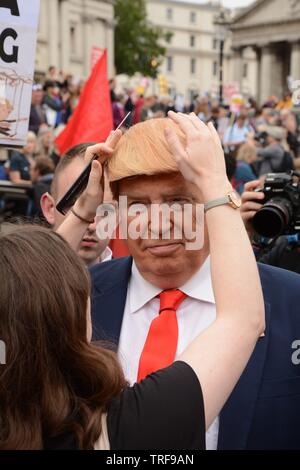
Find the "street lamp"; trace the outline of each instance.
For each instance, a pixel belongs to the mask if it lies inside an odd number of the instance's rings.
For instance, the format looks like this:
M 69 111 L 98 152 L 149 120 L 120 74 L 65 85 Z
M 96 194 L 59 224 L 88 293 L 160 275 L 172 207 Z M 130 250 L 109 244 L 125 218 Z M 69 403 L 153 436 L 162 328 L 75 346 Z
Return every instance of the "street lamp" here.
M 224 47 L 225 41 L 229 34 L 229 27 L 231 22 L 227 14 L 225 9 L 221 9 L 219 13 L 215 16 L 214 20 L 214 24 L 216 28 L 216 38 L 218 41 L 220 46 L 219 47 L 219 96 L 220 106 L 223 102 L 223 73 L 224 51 Z

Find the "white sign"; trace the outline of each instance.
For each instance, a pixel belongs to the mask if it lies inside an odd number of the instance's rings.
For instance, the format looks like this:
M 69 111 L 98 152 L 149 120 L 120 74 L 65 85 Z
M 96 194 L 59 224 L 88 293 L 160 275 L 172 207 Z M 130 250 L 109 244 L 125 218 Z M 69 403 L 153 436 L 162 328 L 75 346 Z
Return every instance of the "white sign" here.
M 300 80 L 292 80 L 291 84 L 290 85 L 290 90 L 292 93 L 292 101 L 295 106 L 299 106 L 300 104 Z
M 24 145 L 26 141 L 28 129 L 34 69 L 37 32 L 39 15 L 40 0 L 0 0 L 0 145 L 11 147 L 19 147 Z

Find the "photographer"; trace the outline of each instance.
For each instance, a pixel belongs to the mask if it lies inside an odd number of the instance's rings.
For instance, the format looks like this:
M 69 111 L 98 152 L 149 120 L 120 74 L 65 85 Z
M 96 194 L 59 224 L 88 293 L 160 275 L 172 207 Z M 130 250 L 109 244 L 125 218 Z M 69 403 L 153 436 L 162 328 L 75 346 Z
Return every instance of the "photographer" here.
M 297 240 L 298 236 L 296 234 L 292 236 L 279 236 L 273 239 L 270 239 L 269 243 L 264 245 L 257 243 L 258 237 L 254 230 L 253 223 L 253 219 L 257 212 L 263 208 L 265 201 L 265 194 L 262 192 L 255 192 L 265 186 L 262 179 L 246 183 L 245 187 L 245 191 L 242 195 L 242 205 L 240 210 L 242 218 L 250 239 L 254 246 L 256 253 L 257 260 L 261 263 L 270 265 L 298 273 L 300 273 L 300 244 Z
M 257 169 L 259 176 L 265 175 L 269 173 L 282 172 L 290 171 L 294 168 L 292 156 L 284 149 L 283 142 L 286 136 L 286 132 L 283 128 L 275 126 L 268 126 L 265 131 L 266 146 L 261 148 L 257 148 L 257 156 L 259 159 Z M 257 145 L 257 141 L 255 141 L 255 145 Z

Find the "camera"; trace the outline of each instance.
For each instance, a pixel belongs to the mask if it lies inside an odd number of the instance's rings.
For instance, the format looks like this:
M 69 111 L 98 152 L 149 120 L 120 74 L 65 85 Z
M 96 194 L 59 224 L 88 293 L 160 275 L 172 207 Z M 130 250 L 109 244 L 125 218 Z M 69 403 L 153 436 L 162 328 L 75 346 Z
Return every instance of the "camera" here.
M 256 191 L 265 193 L 265 201 L 264 205 L 255 215 L 253 219 L 253 228 L 258 235 L 268 238 L 275 238 L 281 235 L 290 235 L 300 233 L 300 173 L 295 172 L 287 173 L 268 174 L 265 181 L 264 188 Z
M 263 131 L 263 132 L 256 133 L 254 137 L 254 140 L 259 143 L 261 147 L 266 147 L 268 145 L 268 141 L 267 139 L 268 135 L 267 132 Z

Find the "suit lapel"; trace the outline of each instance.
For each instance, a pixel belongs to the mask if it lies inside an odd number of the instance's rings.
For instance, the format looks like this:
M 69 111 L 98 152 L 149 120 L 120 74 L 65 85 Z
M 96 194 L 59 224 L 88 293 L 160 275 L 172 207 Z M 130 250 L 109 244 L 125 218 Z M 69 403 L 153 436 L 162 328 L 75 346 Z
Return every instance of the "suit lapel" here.
M 220 417 L 220 421 L 218 445 L 218 450 L 242 450 L 246 449 L 254 411 L 261 383 L 268 346 L 270 325 L 270 311 L 271 307 L 269 303 L 265 301 L 266 327 L 266 336 L 259 339 L 247 366 L 235 388 L 230 396 L 221 413 Z
M 123 316 L 127 293 L 127 287 L 131 273 L 132 259 L 128 257 L 120 259 L 118 263 L 113 266 L 107 274 L 107 277 L 104 272 L 100 282 L 93 282 L 92 308 L 93 340 L 97 340 L 113 342 L 117 344 L 119 340 Z
M 220 417 L 220 421 L 218 445 L 218 450 L 246 449 L 254 411 L 261 383 L 268 346 L 270 325 L 270 303 L 265 300 L 266 326 L 266 336 L 259 339 L 257 344 L 248 364 L 235 388 L 223 408 Z M 123 258 L 114 262 L 119 261 L 107 274 L 103 273 L 100 282 L 93 283 L 92 309 L 93 331 L 93 339 L 113 341 L 118 345 L 121 329 L 129 279 L 131 274 L 132 258 Z

